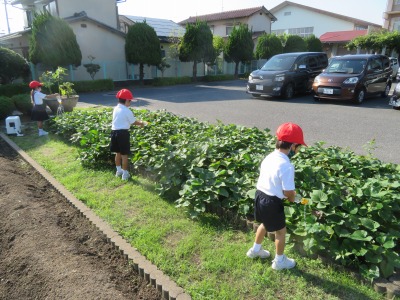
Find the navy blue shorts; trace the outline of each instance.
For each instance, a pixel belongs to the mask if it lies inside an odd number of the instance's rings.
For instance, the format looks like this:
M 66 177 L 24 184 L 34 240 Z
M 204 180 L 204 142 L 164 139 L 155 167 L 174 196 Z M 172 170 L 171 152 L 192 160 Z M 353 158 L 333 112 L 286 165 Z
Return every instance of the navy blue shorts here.
M 282 229 L 286 226 L 286 222 L 284 210 L 283 200 L 278 197 L 274 196 L 270 196 L 266 194 L 261 191 L 257 190 L 255 195 L 254 204 L 254 216 L 256 221 L 262 223 L 268 232 L 273 232 Z
M 130 135 L 129 131 L 125 129 L 126 130 L 112 130 L 111 132 L 111 136 L 110 151 L 112 152 L 119 153 L 122 155 L 129 155 L 130 153 Z

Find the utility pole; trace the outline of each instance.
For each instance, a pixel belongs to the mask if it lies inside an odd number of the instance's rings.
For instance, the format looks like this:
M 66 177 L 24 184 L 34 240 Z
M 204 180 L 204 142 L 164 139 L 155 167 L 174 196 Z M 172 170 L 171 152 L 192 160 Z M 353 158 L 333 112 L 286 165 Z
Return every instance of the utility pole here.
M 4 5 L 5 9 L 6 19 L 7 24 L 8 34 L 10 34 L 10 30 L 9 21 L 7 7 L 7 0 L 4 0 Z

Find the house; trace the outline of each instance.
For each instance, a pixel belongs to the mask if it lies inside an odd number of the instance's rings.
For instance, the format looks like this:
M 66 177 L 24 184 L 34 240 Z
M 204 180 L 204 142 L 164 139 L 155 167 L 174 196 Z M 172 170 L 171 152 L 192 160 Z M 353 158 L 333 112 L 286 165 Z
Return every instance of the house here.
M 64 19 L 70 26 L 75 34 L 82 53 L 82 62 L 81 66 L 74 68 L 71 65 L 69 69 L 70 80 L 91 80 L 90 76 L 83 65 L 90 62 L 89 56 L 95 57 L 94 63 L 98 63 L 101 67 L 100 72 L 96 75 L 96 79 L 105 78 L 111 78 L 115 80 L 127 79 L 127 68 L 125 58 L 125 33 L 119 30 L 117 1 L 113 0 L 43 0 L 39 1 L 33 0 L 12 0 L 11 5 L 21 5 L 25 11 L 24 26 L 25 30 L 0 37 L 0 43 L 28 58 L 29 40 L 34 12 L 47 11 L 53 15 Z M 36 78 L 44 71 L 43 67 L 39 65 L 37 69 L 33 69 L 33 77 Z
M 328 55 L 328 57 L 338 55 L 350 54 L 353 52 L 348 50 L 343 46 L 352 39 L 358 36 L 367 34 L 375 30 L 379 30 L 383 26 L 369 22 L 307 6 L 288 1 L 285 1 L 270 10 L 278 19 L 277 22 L 272 23 L 272 32 L 278 35 L 283 34 L 289 34 L 298 35 L 302 37 L 306 37 L 313 35 L 320 39 L 323 44 L 323 49 Z
M 322 35 L 328 32 L 363 30 L 374 30 L 383 28 L 380 25 L 346 16 L 299 4 L 289 1 L 285 1 L 269 10 L 271 13 L 275 15 L 278 20 L 272 24 L 272 33 L 281 34 L 292 34 L 304 37 L 310 36 L 312 34 L 319 38 Z
M 129 32 L 127 28 L 135 23 L 140 23 L 145 22 L 154 29 L 160 41 L 162 56 L 166 58 L 167 62 L 171 68 L 167 68 L 161 76 L 169 77 L 180 76 L 182 73 L 187 74 L 191 74 L 192 70 L 191 65 L 183 63 L 179 61 L 177 46 L 180 38 L 184 36 L 185 32 L 185 28 L 182 26 L 170 20 L 154 18 L 149 18 L 140 16 L 120 15 L 119 20 L 121 30 L 125 33 Z M 152 74 L 152 77 L 158 77 L 160 71 L 154 66 L 145 66 L 145 74 Z M 135 74 L 138 72 L 133 71 L 132 74 L 134 79 L 138 79 L 139 74 Z M 182 70 L 183 67 L 186 70 Z
M 400 0 L 387 0 L 387 5 L 386 12 L 383 13 L 384 23 L 384 28 L 390 31 L 400 31 Z
M 327 53 L 328 57 L 337 56 L 348 54 L 357 54 L 357 49 L 350 51 L 345 48 L 346 44 L 357 37 L 367 35 L 369 30 L 351 30 L 349 31 L 341 31 L 327 32 L 323 34 L 319 38 L 323 45 L 323 50 Z
M 249 29 L 252 31 L 254 43 L 256 45 L 259 36 L 264 33 L 271 33 L 271 23 L 277 20 L 274 15 L 263 6 L 256 7 L 210 14 L 191 17 L 178 23 L 184 25 L 191 23 L 195 23 L 197 20 L 206 22 L 214 35 L 226 38 L 230 35 L 235 25 L 243 24 L 247 24 Z

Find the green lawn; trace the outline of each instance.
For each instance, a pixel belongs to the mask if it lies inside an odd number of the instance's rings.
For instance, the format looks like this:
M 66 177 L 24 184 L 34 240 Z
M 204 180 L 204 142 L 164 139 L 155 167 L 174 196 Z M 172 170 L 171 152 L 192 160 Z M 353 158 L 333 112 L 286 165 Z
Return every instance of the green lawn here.
M 384 299 L 383 295 L 376 293 L 370 285 L 365 285 L 356 279 L 355 276 L 339 267 L 323 264 L 321 260 L 302 257 L 291 248 L 285 252 L 297 261 L 297 267 L 291 270 L 275 271 L 271 269 L 271 258 L 264 260 L 251 260 L 246 257 L 246 251 L 253 245 L 254 233 L 240 230 L 231 224 L 212 215 L 208 215 L 198 220 L 191 220 L 183 210 L 176 208 L 173 201 L 159 197 L 155 191 L 154 183 L 134 174 L 131 180 L 124 182 L 114 176 L 114 169 L 107 167 L 95 170 L 83 168 L 77 160 L 77 149 L 52 134 L 47 137 L 36 138 L 35 123 L 29 123 L 24 130 L 25 137 L 11 137 L 14 141 L 79 199 L 92 209 L 153 263 L 195 299 L 363 299 Z M 274 244 L 266 238 L 262 247 L 271 250 L 274 257 Z

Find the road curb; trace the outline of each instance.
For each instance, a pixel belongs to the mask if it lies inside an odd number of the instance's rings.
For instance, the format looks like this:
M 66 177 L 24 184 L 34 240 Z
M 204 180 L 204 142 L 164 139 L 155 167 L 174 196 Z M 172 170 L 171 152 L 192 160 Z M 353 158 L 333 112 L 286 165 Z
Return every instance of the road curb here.
M 188 294 L 165 274 L 149 261 L 135 249 L 124 239 L 116 232 L 112 229 L 110 225 L 97 216 L 94 212 L 79 200 L 60 183 L 48 172 L 34 160 L 16 144 L 3 133 L 0 133 L 0 137 L 11 147 L 28 163 L 50 183 L 59 193 L 65 197 L 69 204 L 76 208 L 80 213 L 81 216 L 86 218 L 99 230 L 106 236 L 107 241 L 125 257 L 128 261 L 132 262 L 133 267 L 139 274 L 144 279 L 161 293 L 163 299 L 170 300 L 190 300 L 191 298 Z

